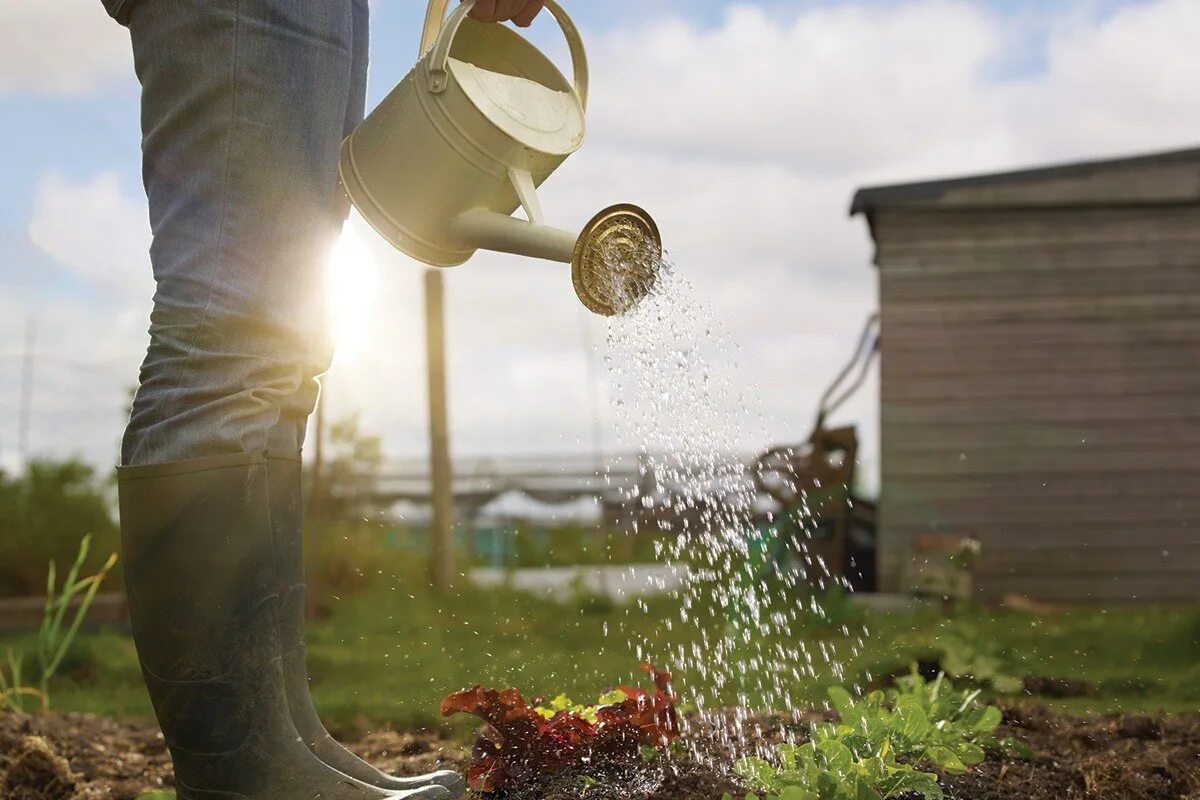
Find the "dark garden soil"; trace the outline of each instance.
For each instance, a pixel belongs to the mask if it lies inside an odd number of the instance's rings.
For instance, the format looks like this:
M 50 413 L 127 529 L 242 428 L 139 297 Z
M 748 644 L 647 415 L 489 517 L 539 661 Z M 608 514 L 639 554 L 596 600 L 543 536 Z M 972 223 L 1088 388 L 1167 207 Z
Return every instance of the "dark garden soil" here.
M 1028 763 L 994 756 L 967 775 L 942 778 L 947 797 L 962 800 L 1200 800 L 1200 715 L 1157 718 L 1138 716 L 1070 717 L 1022 706 L 1006 708 L 1001 734 L 1019 737 L 1036 755 Z M 123 723 L 95 717 L 73 715 L 28 717 L 0 716 L 0 798 L 7 800 L 132 800 L 147 790 L 171 787 L 171 768 L 162 740 L 154 726 Z M 689 755 L 679 755 L 666 765 L 599 765 L 538 779 L 507 795 L 508 800 L 718 800 L 724 791 L 739 796 L 745 792 L 728 774 L 704 763 L 730 764 L 734 753 L 724 742 L 738 729 L 747 741 L 769 744 L 783 740 L 788 731 L 801 731 L 819 716 L 760 715 L 739 722 L 732 716 L 691 732 L 682 741 Z M 380 731 L 360 737 L 352 749 L 396 774 L 414 774 L 443 766 L 462 767 L 470 756 L 460 744 L 435 734 Z

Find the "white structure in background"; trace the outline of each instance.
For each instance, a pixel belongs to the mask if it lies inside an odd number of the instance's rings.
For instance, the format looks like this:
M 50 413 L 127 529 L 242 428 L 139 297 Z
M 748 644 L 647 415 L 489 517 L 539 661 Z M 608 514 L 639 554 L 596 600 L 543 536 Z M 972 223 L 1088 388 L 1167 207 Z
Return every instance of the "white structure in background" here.
M 585 525 L 598 525 L 602 518 L 602 509 L 596 497 L 578 497 L 563 503 L 546 503 L 531 497 L 517 488 L 501 494 L 480 509 L 476 518 L 477 523 L 484 525 L 515 520 L 540 525 L 557 525 L 567 523 L 575 523 Z
M 688 579 L 687 567 L 658 564 L 640 564 L 624 566 L 552 567 L 520 569 L 509 571 L 497 568 L 478 568 L 471 571 L 469 579 L 480 586 L 495 586 L 506 585 L 519 590 L 544 595 L 559 601 L 567 601 L 575 597 L 580 588 L 594 594 L 605 595 L 621 603 L 636 597 L 672 592 L 680 588 Z

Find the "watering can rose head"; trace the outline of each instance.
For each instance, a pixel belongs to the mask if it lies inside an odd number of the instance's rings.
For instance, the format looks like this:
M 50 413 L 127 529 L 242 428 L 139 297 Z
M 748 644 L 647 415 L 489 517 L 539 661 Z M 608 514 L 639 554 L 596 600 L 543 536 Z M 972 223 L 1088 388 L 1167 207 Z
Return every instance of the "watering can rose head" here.
M 627 312 L 652 290 L 661 260 L 662 244 L 656 225 L 646 212 L 632 204 L 613 206 L 598 214 L 579 234 L 545 225 L 537 188 L 584 142 L 589 82 L 587 54 L 578 28 L 557 0 L 464 0 L 446 17 L 451 0 L 431 0 L 420 62 L 345 141 L 339 168 L 343 188 L 364 218 L 400 251 L 430 266 L 451 267 L 464 263 L 480 248 L 571 264 L 574 284 L 581 301 L 595 313 L 610 315 Z M 531 20 L 543 7 L 561 27 L 573 62 L 570 80 L 539 49 L 510 27 L 478 20 Z M 512 216 L 520 207 L 525 219 Z

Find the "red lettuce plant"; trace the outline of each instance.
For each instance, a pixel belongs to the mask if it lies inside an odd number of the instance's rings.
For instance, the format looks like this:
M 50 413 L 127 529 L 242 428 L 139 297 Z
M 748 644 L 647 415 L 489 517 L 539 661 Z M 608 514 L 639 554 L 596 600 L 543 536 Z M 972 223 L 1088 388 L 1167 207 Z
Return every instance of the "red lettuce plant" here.
M 641 666 L 656 685 L 653 694 L 634 687 L 622 686 L 605 700 L 621 696 L 619 701 L 585 709 L 574 707 L 555 712 L 548 718 L 538 710 L 540 697 L 528 704 L 515 689 L 496 691 L 479 686 L 448 696 L 440 707 L 444 716 L 467 712 L 487 722 L 473 750 L 474 759 L 466 774 L 471 789 L 485 793 L 517 785 L 533 776 L 554 772 L 565 767 L 599 760 L 626 761 L 637 757 L 642 746 L 664 749 L 678 736 L 679 728 L 670 675 L 648 663 Z

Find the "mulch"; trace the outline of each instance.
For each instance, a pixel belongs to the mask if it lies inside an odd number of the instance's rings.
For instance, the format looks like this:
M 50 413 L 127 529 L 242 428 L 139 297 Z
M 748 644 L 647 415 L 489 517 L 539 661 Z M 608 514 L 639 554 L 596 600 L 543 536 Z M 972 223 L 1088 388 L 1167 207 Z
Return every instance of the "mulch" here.
M 1200 800 L 1200 714 L 1163 717 L 1116 715 L 1083 718 L 1052 713 L 1032 706 L 1007 707 L 1000 734 L 1019 737 L 1036 755 L 1028 762 L 994 756 L 964 776 L 942 776 L 946 797 L 961 800 Z M 7 800 L 133 800 L 146 791 L 172 787 L 172 770 L 161 735 L 154 726 L 84 715 L 0 716 L 0 798 Z M 702 725 L 695 722 L 676 756 L 654 764 L 596 764 L 535 780 L 506 795 L 508 800 L 719 800 L 724 792 L 741 797 L 746 791 L 727 770 L 741 744 L 769 746 L 803 730 L 821 714 L 749 715 L 731 713 Z M 351 749 L 394 774 L 416 774 L 443 767 L 463 767 L 470 757 L 463 745 L 434 732 L 375 731 L 359 737 Z

